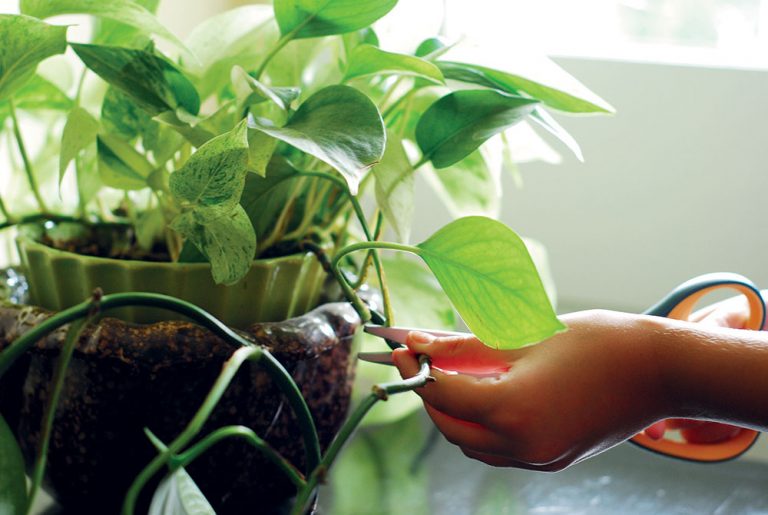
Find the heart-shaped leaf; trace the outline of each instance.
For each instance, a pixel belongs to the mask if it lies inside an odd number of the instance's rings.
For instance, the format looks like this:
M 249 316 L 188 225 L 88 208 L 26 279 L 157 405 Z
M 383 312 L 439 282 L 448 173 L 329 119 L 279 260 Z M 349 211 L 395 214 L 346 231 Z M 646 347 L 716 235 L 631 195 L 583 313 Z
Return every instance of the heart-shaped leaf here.
M 484 217 L 465 217 L 448 224 L 418 246 L 420 256 L 433 272 L 464 321 L 473 333 L 488 346 L 503 349 L 517 348 L 543 340 L 566 328 L 556 317 L 535 267 L 523 241 L 510 229 L 500 222 Z
M 484 151 L 486 147 L 481 147 L 460 161 L 438 171 L 432 170 L 429 166 L 419 171 L 427 180 L 436 192 L 454 218 L 473 215 L 480 215 L 495 218 L 499 213 L 501 193 L 500 166 L 500 159 L 494 160 L 490 153 Z
M 15 105 L 19 110 L 34 111 L 56 110 L 63 111 L 69 111 L 73 106 L 73 101 L 56 85 L 36 73 L 25 85 L 15 91 L 13 96 Z M 8 102 L 0 102 L 0 127 L 10 115 L 10 110 Z
M 231 77 L 232 82 L 238 101 L 238 105 L 245 106 L 265 101 L 269 101 L 282 110 L 288 112 L 292 103 L 300 96 L 300 90 L 297 88 L 279 87 L 273 88 L 267 86 L 250 75 L 240 66 L 236 66 L 232 68 Z
M 281 157 L 275 156 L 271 160 L 266 168 L 266 173 L 264 178 L 251 173 L 246 176 L 245 186 L 240 201 L 251 221 L 258 237 L 265 236 L 274 226 L 275 221 L 285 206 L 292 192 L 294 182 L 299 176 L 295 170 Z
M 170 176 L 170 191 L 177 200 L 191 208 L 197 219 L 202 222 L 220 217 L 232 211 L 239 203 L 247 171 L 248 155 L 247 127 L 244 121 L 230 131 L 214 138 L 203 145 L 192 155 L 182 168 Z
M 184 468 L 179 468 L 161 481 L 154 494 L 149 509 L 148 515 L 215 515 L 215 511 L 192 478 Z
M 151 34 L 146 31 L 144 27 L 137 27 L 111 19 L 102 17 L 98 21 L 94 29 L 92 42 L 97 44 L 128 47 L 133 48 L 144 48 L 150 41 Z M 131 0 L 154 15 L 156 15 L 159 4 L 159 0 Z
M 384 51 L 372 45 L 364 44 L 355 48 L 350 54 L 344 79 L 346 81 L 357 78 L 375 75 L 402 75 L 418 77 L 437 83 L 444 83 L 443 76 L 438 67 L 432 63 L 418 57 Z
M 154 170 L 153 165 L 147 161 L 146 157 L 137 151 L 129 143 L 114 135 L 105 133 L 98 136 L 97 141 L 99 174 L 103 183 L 110 187 L 125 190 L 138 190 L 147 187 L 147 181 Z
M 133 140 L 146 131 L 150 125 L 158 123 L 152 120 L 151 116 L 137 105 L 130 97 L 114 87 L 111 86 L 107 88 L 102 104 L 101 113 L 101 121 L 108 132 L 119 135 L 129 140 Z
M 380 163 L 372 169 L 376 180 L 375 189 L 376 201 L 383 214 L 397 234 L 399 240 L 406 243 L 410 236 L 414 207 L 414 171 L 409 161 L 401 140 L 391 133 L 388 133 L 388 139 L 385 152 Z
M 267 134 L 258 130 L 248 129 L 248 143 L 249 147 L 248 154 L 248 170 L 262 177 L 266 177 L 267 167 L 272 157 L 277 146 L 278 140 Z
M 21 451 L 12 431 L 2 416 L 0 416 L 0 468 L 2 472 L 0 476 L 0 512 L 9 515 L 21 515 L 26 513 L 27 497 L 26 487 L 25 466 Z
M 517 94 L 522 91 L 552 108 L 567 112 L 580 113 L 614 113 L 613 107 L 547 58 L 540 58 L 509 65 L 513 68 L 519 68 L 519 71 L 502 71 L 492 67 L 449 60 L 436 62 L 446 78 L 503 90 L 511 94 Z M 471 54 L 472 63 L 479 63 L 488 60 L 484 54 Z
M 151 12 L 132 0 L 112 0 L 108 1 L 100 0 L 21 0 L 20 5 L 22 13 L 42 19 L 63 14 L 86 14 L 119 22 L 141 30 L 146 33 L 153 33 L 183 48 L 181 41 L 164 27 Z
M 234 65 L 240 65 L 247 69 L 255 69 L 264 57 L 264 47 L 275 39 L 277 30 L 274 26 L 271 5 L 245 5 L 240 7 L 220 13 L 207 19 L 195 27 L 186 40 L 187 47 L 197 57 L 197 62 L 184 63 L 184 67 L 193 77 L 202 97 L 206 98 L 225 84 L 229 78 L 230 71 Z
M 542 127 L 548 132 L 554 136 L 564 144 L 576 157 L 580 162 L 584 162 L 583 154 L 580 146 L 570 133 L 557 122 L 553 116 L 539 105 L 530 115 L 530 119 Z
M 172 64 L 164 58 L 151 51 L 107 46 L 83 44 L 70 44 L 86 66 L 110 84 L 120 90 L 153 116 L 168 111 L 176 111 L 179 107 L 193 114 L 198 114 L 200 106 L 200 100 L 197 92 L 192 83 Z
M 430 159 L 436 168 L 444 168 L 461 160 L 490 138 L 519 122 L 533 110 L 538 102 L 532 99 L 512 95 L 492 90 L 461 90 L 446 95 L 433 104 L 421 117 L 415 131 L 417 142 L 425 158 Z
M 383 121 L 377 108 L 367 96 L 354 88 L 340 85 L 326 87 L 314 94 L 303 103 L 285 126 L 276 128 L 268 119 L 249 117 L 249 126 L 288 143 L 328 164 L 340 172 L 346 180 L 352 195 L 357 193 L 359 182 L 367 169 L 379 162 L 384 152 L 386 137 Z
M 0 14 L 0 101 L 7 99 L 23 86 L 32 78 L 39 63 L 50 56 L 63 53 L 66 49 L 66 27 L 50 25 L 39 20 L 27 16 L 17 15 Z
M 230 285 L 235 283 L 247 274 L 255 255 L 257 242 L 253 226 L 244 210 L 239 204 L 230 213 L 211 220 L 205 220 L 204 225 L 192 210 L 177 216 L 170 227 L 178 232 L 196 247 L 207 259 L 211 263 L 213 279 L 218 284 Z
M 71 110 L 62 133 L 62 139 L 60 155 L 59 172 L 59 184 L 61 184 L 69 164 L 77 155 L 79 152 L 95 142 L 100 128 L 100 123 L 83 108 L 78 106 Z
M 397 4 L 397 0 L 275 0 L 274 5 L 275 16 L 282 35 L 296 39 L 341 34 L 365 28 L 386 14 Z

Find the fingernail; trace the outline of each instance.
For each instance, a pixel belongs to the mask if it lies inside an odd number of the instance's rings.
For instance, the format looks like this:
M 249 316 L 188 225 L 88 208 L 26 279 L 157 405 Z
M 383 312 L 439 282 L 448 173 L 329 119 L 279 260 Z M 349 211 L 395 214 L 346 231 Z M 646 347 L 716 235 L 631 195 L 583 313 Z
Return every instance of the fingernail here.
M 408 340 L 413 343 L 422 344 L 427 344 L 433 342 L 436 338 L 431 334 L 419 331 L 411 331 L 408 336 Z

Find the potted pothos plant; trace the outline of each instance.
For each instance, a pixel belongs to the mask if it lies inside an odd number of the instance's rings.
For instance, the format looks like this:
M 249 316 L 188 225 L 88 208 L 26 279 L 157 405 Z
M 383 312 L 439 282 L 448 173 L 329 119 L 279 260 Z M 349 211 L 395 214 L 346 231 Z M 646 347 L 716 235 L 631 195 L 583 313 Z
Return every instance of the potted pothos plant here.
M 412 295 L 433 295 L 424 278 L 431 272 L 469 328 L 490 347 L 511 348 L 532 344 L 562 330 L 523 242 L 511 229 L 486 216 L 462 216 L 419 244 L 409 244 L 415 175 L 427 174 L 449 205 L 482 206 L 498 196 L 496 172 L 484 143 L 492 140 L 509 160 L 512 126 L 530 121 L 578 152 L 578 146 L 548 112 L 548 108 L 571 113 L 610 113 L 611 107 L 551 63 L 542 75 L 495 67 L 478 55 L 463 59 L 461 47 L 431 36 L 409 54 L 382 48 L 372 25 L 394 8 L 398 0 L 275 0 L 273 6 L 243 6 L 204 21 L 182 42 L 155 18 L 158 0 L 20 0 L 20 13 L 0 14 L 0 122 L 11 168 L 0 171 L 0 229 L 16 228 L 23 278 L 15 271 L 18 303 L 0 307 L 0 503 L 14 513 L 28 513 L 43 479 L 66 507 L 129 514 L 148 507 L 151 513 L 266 512 L 286 508 L 300 514 L 312 509 L 318 486 L 352 432 L 375 402 L 425 384 L 430 370 L 426 360 L 417 378 L 380 384 L 347 416 L 352 370 L 351 340 L 361 323 L 395 323 L 387 271 Z M 90 15 L 96 24 L 87 43 L 68 39 L 68 26 L 49 19 L 64 14 Z M 418 256 L 425 266 L 381 256 L 383 249 Z M 381 306 L 361 300 L 368 283 L 381 290 Z M 335 295 L 340 302 L 312 308 Z M 27 491 L 24 470 L 33 480 Z

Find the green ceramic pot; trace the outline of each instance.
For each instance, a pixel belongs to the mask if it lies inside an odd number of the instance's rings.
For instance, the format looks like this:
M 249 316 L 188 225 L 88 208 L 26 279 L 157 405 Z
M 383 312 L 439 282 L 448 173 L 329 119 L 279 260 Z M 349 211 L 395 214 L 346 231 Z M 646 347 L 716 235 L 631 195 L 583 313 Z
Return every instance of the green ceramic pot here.
M 245 278 L 233 286 L 216 285 L 212 279 L 210 265 L 206 263 L 175 263 L 103 258 L 83 255 L 56 249 L 41 243 L 28 236 L 20 236 L 17 241 L 21 261 L 27 272 L 32 304 L 51 310 L 61 310 L 87 300 L 96 288 L 101 288 L 105 294 L 134 291 L 162 293 L 183 299 L 203 308 L 230 326 L 243 329 L 253 323 L 279 321 L 302 314 L 317 306 L 326 274 L 315 256 L 309 253 L 255 261 Z M 109 314 L 129 322 L 150 323 L 172 319 L 180 319 L 178 315 L 163 310 L 147 308 L 122 308 Z

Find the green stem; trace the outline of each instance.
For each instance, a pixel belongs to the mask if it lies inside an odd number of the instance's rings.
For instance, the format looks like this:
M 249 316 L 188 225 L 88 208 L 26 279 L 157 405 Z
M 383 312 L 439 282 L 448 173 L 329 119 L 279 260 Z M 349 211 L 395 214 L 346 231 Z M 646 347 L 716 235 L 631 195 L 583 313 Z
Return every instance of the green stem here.
M 2 214 L 5 219 L 4 223 L 2 224 L 7 224 L 11 222 L 12 218 L 12 217 L 7 209 L 3 200 L 1 196 L 0 197 L 0 214 Z M 2 226 L 0 226 L 0 229 L 2 229 Z
M 362 286 L 367 281 L 368 271 L 372 263 L 375 250 L 369 250 L 358 274 L 358 279 L 352 287 L 356 290 Z M 373 235 L 373 240 L 378 241 L 380 237 L 383 225 L 383 215 L 381 211 L 377 209 L 376 220 L 376 224 Z
M 172 467 L 185 467 L 216 444 L 228 438 L 239 438 L 243 439 L 263 454 L 287 475 L 298 489 L 304 488 L 306 482 L 302 475 L 293 465 L 251 429 L 247 427 L 238 425 L 220 428 L 206 436 L 190 448 L 174 457 L 171 461 Z
M 243 363 L 247 360 L 256 361 L 264 367 L 286 397 L 298 420 L 302 433 L 307 454 L 307 471 L 314 470 L 320 462 L 320 449 L 315 426 L 311 415 L 301 393 L 289 374 L 282 366 L 267 350 L 254 346 L 249 346 L 237 350 L 224 366 L 222 372 L 200 408 L 181 434 L 168 446 L 167 450 L 157 455 L 138 475 L 130 487 L 124 500 L 122 511 L 123 515 L 133 515 L 136 502 L 143 488 L 150 479 L 172 460 L 173 455 L 179 453 L 199 432 Z
M 259 361 L 265 351 L 261 348 L 249 345 L 238 349 L 225 364 L 213 387 L 209 392 L 201 407 L 179 436 L 168 445 L 167 449 L 157 455 L 136 477 L 127 492 L 123 502 L 122 515 L 133 515 L 135 511 L 135 504 L 143 488 L 149 480 L 171 461 L 173 455 L 182 450 L 196 435 L 200 430 L 210 414 L 229 385 L 242 364 L 247 360 L 253 359 Z
M 80 174 L 82 170 L 82 160 L 79 151 L 75 157 L 75 166 L 76 182 L 78 197 L 78 211 L 83 218 L 87 215 L 87 208 L 84 197 Z M 80 106 L 83 89 L 88 68 L 84 67 L 79 79 L 76 91 L 75 100 L 75 105 Z
M 412 171 L 416 171 L 419 168 L 425 164 L 430 161 L 430 157 L 428 155 L 424 155 L 417 163 L 412 166 Z
M 228 362 L 205 402 L 181 436 L 176 441 L 180 447 L 171 448 L 172 453 L 178 452 L 199 431 L 242 361 L 246 359 L 257 359 L 273 379 L 287 400 L 299 422 L 306 453 L 307 470 L 313 470 L 320 463 L 320 448 L 314 421 L 307 405 L 298 387 L 284 367 L 266 350 L 255 346 L 204 310 L 190 303 L 165 295 L 150 293 L 122 293 L 104 296 L 100 300 L 100 311 L 128 306 L 156 307 L 170 310 L 192 319 L 218 336 L 241 346 Z M 62 326 L 91 314 L 92 302 L 87 301 L 57 313 L 39 324 L 17 339 L 0 354 L 0 378 L 21 355 L 43 337 Z M 125 513 L 133 513 L 133 506 L 142 486 L 156 471 L 157 463 L 162 464 L 167 457 L 159 456 L 135 480 L 124 503 Z
M 377 249 L 394 250 L 412 253 L 418 255 L 420 255 L 422 251 L 419 247 L 391 242 L 375 241 L 368 241 L 351 244 L 340 250 L 334 257 L 332 261 L 332 267 L 337 268 L 340 262 L 345 256 L 360 250 Z
M 76 91 L 75 100 L 75 105 L 80 106 L 82 94 L 84 86 L 86 76 L 88 71 L 88 67 L 84 67 L 79 79 Z
M 387 400 L 390 395 L 411 391 L 417 388 L 425 386 L 431 380 L 430 373 L 430 363 L 427 356 L 419 356 L 420 370 L 414 377 L 400 381 L 375 385 L 371 394 L 362 401 L 345 422 L 325 454 L 320 464 L 309 477 L 305 487 L 300 491 L 291 515 L 303 515 L 306 511 L 318 485 L 324 480 L 327 473 L 342 449 L 359 425 L 362 420 L 374 405 L 381 400 Z
M 293 37 L 304 25 L 300 25 L 298 28 L 283 36 L 276 42 L 275 46 L 271 48 L 258 68 L 255 73 L 255 77 L 258 81 L 272 59 L 287 43 L 291 41 Z
M 358 219 L 359 220 L 366 238 L 370 242 L 374 242 L 374 236 L 371 232 L 361 205 L 357 199 L 349 190 L 347 183 L 341 178 L 331 174 L 323 172 L 302 171 L 300 174 L 306 176 L 320 177 L 334 182 L 345 192 L 351 203 Z M 358 297 L 349 283 L 337 267 L 333 267 L 334 275 L 344 291 L 347 298 L 353 305 L 364 322 L 370 320 L 370 311 Z M 373 257 L 374 264 L 382 291 L 384 307 L 388 322 L 393 319 L 393 311 L 391 307 L 391 298 L 386 283 L 385 275 L 378 252 L 374 252 Z
M 8 103 L 10 116 L 12 121 L 14 133 L 30 187 L 39 207 L 42 212 L 47 212 L 48 210 L 45 203 L 42 198 L 34 174 L 32 165 L 29 159 L 21 133 L 15 106 L 13 99 L 11 98 Z
M 38 446 L 38 452 L 31 479 L 26 514 L 30 515 L 32 510 L 36 495 L 42 483 L 46 466 L 48 452 L 54 419 L 70 360 L 84 328 L 92 321 L 93 315 L 88 318 L 77 320 L 69 327 L 65 341 L 60 353 L 59 359 L 53 376 L 52 387 L 45 410 Z M 92 308 L 97 301 L 91 304 Z

